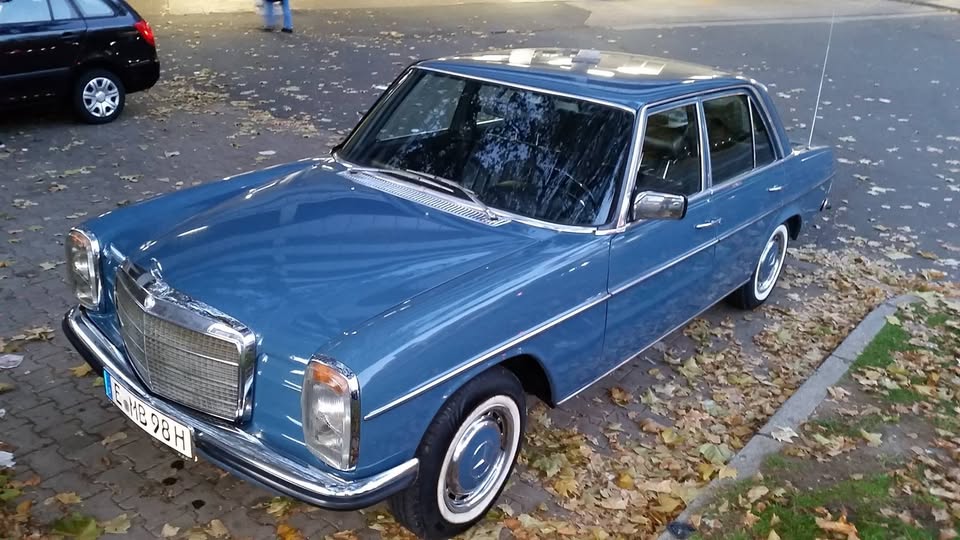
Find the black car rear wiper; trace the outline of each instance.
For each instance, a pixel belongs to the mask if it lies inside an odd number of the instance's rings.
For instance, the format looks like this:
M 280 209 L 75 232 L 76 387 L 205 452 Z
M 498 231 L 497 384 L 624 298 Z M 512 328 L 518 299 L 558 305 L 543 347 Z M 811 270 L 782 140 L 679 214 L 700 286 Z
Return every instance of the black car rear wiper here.
M 495 221 L 500 219 L 500 216 L 479 199 L 473 191 L 451 180 L 435 175 L 410 169 L 399 169 L 368 167 L 353 167 L 348 170 L 356 172 L 371 172 L 394 175 L 414 181 L 418 183 L 425 184 L 446 191 L 455 193 L 458 192 L 472 202 L 486 214 L 488 218 Z

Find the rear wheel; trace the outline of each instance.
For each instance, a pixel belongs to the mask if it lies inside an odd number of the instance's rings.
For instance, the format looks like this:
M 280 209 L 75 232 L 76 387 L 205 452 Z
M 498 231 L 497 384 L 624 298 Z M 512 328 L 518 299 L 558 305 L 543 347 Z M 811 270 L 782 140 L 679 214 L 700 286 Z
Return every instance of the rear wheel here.
M 521 383 L 511 372 L 500 366 L 482 374 L 459 390 L 445 403 L 424 436 L 417 453 L 420 463 L 418 479 L 413 485 L 390 500 L 390 506 L 398 521 L 423 538 L 434 539 L 450 538 L 466 530 L 481 519 L 493 505 L 504 487 L 519 454 L 526 417 L 524 392 Z
M 86 72 L 79 77 L 74 85 L 72 97 L 74 109 L 82 121 L 93 124 L 101 124 L 111 122 L 119 116 L 125 106 L 125 89 L 121 80 L 113 73 L 107 70 L 95 69 Z
M 789 233 L 786 223 L 779 225 L 770 236 L 762 251 L 750 281 L 744 285 L 729 297 L 730 303 L 742 309 L 753 309 L 762 304 L 771 294 L 781 273 L 786 256 L 789 239 Z

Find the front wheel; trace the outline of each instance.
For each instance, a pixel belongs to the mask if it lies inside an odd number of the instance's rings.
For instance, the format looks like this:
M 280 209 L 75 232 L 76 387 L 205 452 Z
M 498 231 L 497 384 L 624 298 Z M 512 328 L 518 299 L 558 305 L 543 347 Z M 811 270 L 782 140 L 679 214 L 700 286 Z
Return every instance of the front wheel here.
M 508 369 L 496 367 L 472 380 L 454 394 L 443 406 L 428 429 L 417 451 L 420 467 L 418 478 L 414 484 L 390 500 L 390 506 L 397 520 L 422 538 L 435 539 L 449 538 L 465 531 L 481 519 L 493 505 L 504 487 L 518 456 L 526 420 L 525 395 L 521 383 Z
M 74 85 L 72 98 L 75 111 L 82 121 L 92 124 L 101 124 L 111 122 L 119 116 L 125 106 L 125 89 L 121 80 L 112 72 L 100 69 L 95 69 L 86 72 L 79 77 Z
M 753 309 L 762 304 L 771 294 L 781 273 L 786 256 L 789 239 L 789 232 L 786 224 L 780 224 L 772 233 L 762 251 L 750 280 L 728 298 L 735 307 L 743 309 Z

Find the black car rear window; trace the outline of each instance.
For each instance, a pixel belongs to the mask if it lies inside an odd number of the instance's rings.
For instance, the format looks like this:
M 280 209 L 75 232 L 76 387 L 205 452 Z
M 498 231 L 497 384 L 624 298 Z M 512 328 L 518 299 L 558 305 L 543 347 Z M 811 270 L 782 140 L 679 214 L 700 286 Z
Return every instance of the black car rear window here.
M 85 18 L 102 17 L 112 16 L 115 15 L 115 11 L 112 5 L 104 0 L 74 0 L 81 13 Z

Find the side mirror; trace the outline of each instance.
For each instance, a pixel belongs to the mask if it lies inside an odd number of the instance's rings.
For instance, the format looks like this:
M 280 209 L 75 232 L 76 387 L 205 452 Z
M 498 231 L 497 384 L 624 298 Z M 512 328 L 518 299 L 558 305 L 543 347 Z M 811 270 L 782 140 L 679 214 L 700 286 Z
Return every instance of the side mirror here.
M 631 208 L 631 219 L 634 221 L 651 219 L 668 220 L 679 220 L 685 216 L 687 209 L 687 196 L 677 195 L 651 191 L 643 191 L 634 196 Z

